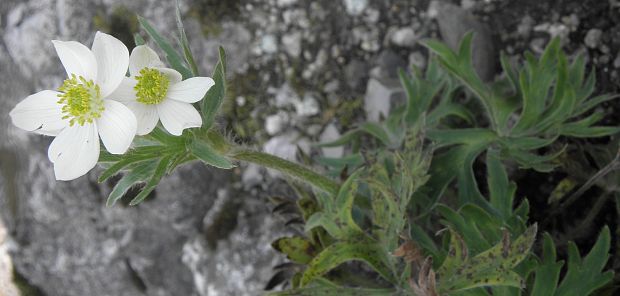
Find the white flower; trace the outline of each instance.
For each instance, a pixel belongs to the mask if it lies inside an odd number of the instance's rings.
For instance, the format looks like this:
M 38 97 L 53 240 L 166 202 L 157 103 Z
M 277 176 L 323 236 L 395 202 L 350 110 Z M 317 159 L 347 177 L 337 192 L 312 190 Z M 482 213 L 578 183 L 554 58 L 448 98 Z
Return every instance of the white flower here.
M 202 119 L 199 113 L 191 104 L 201 100 L 214 83 L 213 79 L 206 77 L 194 77 L 182 81 L 182 75 L 175 70 L 164 67 L 157 54 L 149 46 L 142 45 L 134 48 L 129 59 L 129 67 L 130 77 L 126 77 L 112 96 L 116 100 L 120 101 L 128 106 L 135 114 L 138 122 L 137 135 L 145 135 L 152 131 L 160 119 L 164 128 L 173 135 L 181 135 L 184 129 L 202 126 Z
M 72 180 L 85 174 L 97 164 L 100 151 L 99 137 L 110 153 L 121 154 L 127 150 L 135 135 L 137 124 L 134 114 L 124 105 L 110 98 L 125 76 L 128 67 L 129 53 L 125 45 L 117 39 L 101 32 L 97 32 L 91 49 L 75 41 L 52 41 L 58 55 L 69 77 L 64 82 L 57 91 L 45 90 L 29 96 L 15 106 L 10 113 L 13 124 L 21 129 L 55 137 L 48 150 L 48 157 L 54 165 L 56 180 Z

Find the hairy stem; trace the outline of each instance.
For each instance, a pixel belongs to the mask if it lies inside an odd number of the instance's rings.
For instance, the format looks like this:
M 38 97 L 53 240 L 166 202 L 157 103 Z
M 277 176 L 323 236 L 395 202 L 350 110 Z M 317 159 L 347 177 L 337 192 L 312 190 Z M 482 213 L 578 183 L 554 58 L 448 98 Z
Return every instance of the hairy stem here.
M 315 172 L 301 165 L 267 153 L 266 153 L 243 149 L 241 150 L 232 151 L 228 156 L 233 159 L 257 164 L 268 168 L 277 170 L 300 181 L 308 183 L 316 188 L 336 196 L 339 189 L 339 184 L 331 179 Z

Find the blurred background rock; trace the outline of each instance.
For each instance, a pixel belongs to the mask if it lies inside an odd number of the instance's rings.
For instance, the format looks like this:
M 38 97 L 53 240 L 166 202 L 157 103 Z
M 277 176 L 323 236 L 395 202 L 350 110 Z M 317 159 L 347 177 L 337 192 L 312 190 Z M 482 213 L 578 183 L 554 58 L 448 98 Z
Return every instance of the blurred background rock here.
M 56 182 L 46 152 L 51 138 L 26 133 L 11 126 L 8 111 L 26 96 L 40 90 L 57 88 L 66 76 L 49 40 L 74 40 L 90 45 L 97 29 L 119 37 L 130 49 L 134 46 L 132 34 L 139 31 L 135 13 L 147 18 L 164 35 L 175 38 L 174 1 L 142 0 L 2 0 L 0 4 L 0 212 L 7 236 L 0 236 L 0 295 L 12 295 L 11 276 L 24 295 L 258 295 L 273 274 L 273 267 L 286 260 L 271 249 L 270 242 L 283 234 L 299 231 L 272 214 L 267 196 L 291 194 L 284 183 L 256 166 L 243 167 L 230 171 L 215 170 L 199 164 L 187 165 L 165 178 L 148 201 L 137 207 L 105 207 L 105 199 L 115 182 L 96 183 L 99 167 L 86 176 L 70 182 Z M 409 0 L 372 1 L 366 0 L 183 0 L 180 5 L 190 43 L 202 74 L 210 74 L 217 58 L 217 46 L 224 46 L 229 58 L 229 96 L 222 110 L 219 127 L 231 131 L 237 141 L 295 160 L 299 149 L 311 155 L 342 156 L 343 148 L 316 150 L 310 143 L 334 139 L 361 120 L 378 120 L 403 98 L 396 74 L 397 68 L 425 67 L 428 53 L 418 41 L 442 36 L 452 47 L 468 29 L 476 32 L 474 57 L 479 75 L 491 80 L 497 72 L 497 49 L 514 56 L 528 49 L 538 53 L 551 36 L 560 36 L 569 52 L 586 51 L 591 62 L 597 66 L 601 91 L 617 91 L 620 62 L 617 18 L 619 6 L 613 1 L 544 1 L 476 0 L 450 1 Z M 11 255 L 12 263 L 2 254 L 5 249 Z

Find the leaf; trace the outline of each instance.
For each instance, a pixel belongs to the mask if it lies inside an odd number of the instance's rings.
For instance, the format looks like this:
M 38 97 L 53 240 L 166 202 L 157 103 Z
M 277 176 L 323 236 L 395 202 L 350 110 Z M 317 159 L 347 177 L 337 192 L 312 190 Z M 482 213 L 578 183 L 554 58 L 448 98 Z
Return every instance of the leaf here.
M 114 187 L 109 196 L 106 205 L 109 207 L 113 206 L 127 191 L 130 187 L 137 183 L 142 182 L 149 178 L 153 173 L 157 166 L 157 160 L 151 160 L 139 164 L 130 171 L 125 174 L 118 182 Z
M 496 149 L 489 149 L 487 152 L 487 181 L 489 189 L 490 201 L 491 205 L 499 212 L 504 221 L 506 220 L 512 215 L 513 201 L 516 190 L 516 185 L 513 183 L 509 183 L 507 174 L 499 158 L 499 151 Z
M 180 40 L 180 44 L 183 50 L 184 56 L 186 63 L 190 66 L 193 76 L 198 76 L 198 69 L 190 49 L 189 44 L 181 18 L 179 3 L 179 0 L 176 0 L 176 6 L 175 13 L 177 25 L 179 32 Z
M 164 52 L 166 54 L 166 58 L 172 67 L 174 69 L 181 73 L 184 79 L 192 77 L 192 73 L 184 64 L 182 59 L 176 51 L 169 42 L 158 33 L 151 25 L 147 20 L 140 16 L 137 16 L 138 20 L 140 24 L 147 33 Z
M 214 69 L 212 76 L 215 83 L 207 92 L 204 99 L 201 102 L 201 110 L 203 117 L 203 125 L 202 129 L 207 130 L 214 124 L 216 114 L 219 110 L 222 103 L 226 96 L 226 77 L 225 73 L 226 61 L 226 56 L 223 48 L 219 46 L 219 60 Z
M 338 239 L 347 239 L 362 236 L 364 232 L 359 227 L 353 219 L 352 213 L 355 196 L 357 192 L 357 179 L 362 171 L 358 171 L 353 174 L 343 183 L 338 192 L 335 200 L 325 197 L 321 199 L 321 194 L 317 195 L 320 203 L 324 210 L 313 214 L 306 223 L 304 231 L 308 232 L 314 228 L 320 226 L 324 228 L 329 234 Z
M 365 122 L 359 126 L 359 129 L 371 135 L 382 142 L 384 146 L 391 146 L 391 142 L 390 137 L 382 126 L 376 123 L 372 122 Z
M 223 169 L 230 169 L 236 166 L 227 158 L 219 154 L 208 144 L 196 139 L 192 141 L 190 146 L 190 150 L 192 154 L 205 163 L 212 166 Z
M 597 289 L 603 286 L 613 279 L 613 270 L 601 273 L 609 257 L 610 241 L 611 241 L 609 228 L 606 225 L 601 232 L 595 244 L 583 260 L 579 255 L 579 251 L 574 243 L 569 243 L 569 256 L 566 275 L 558 287 L 555 295 L 562 296 L 576 296 L 589 295 Z
M 459 267 L 452 267 L 449 269 L 440 268 L 438 272 L 439 278 L 442 279 L 439 283 L 439 290 L 443 293 L 447 293 L 487 286 L 503 286 L 522 287 L 523 283 L 521 277 L 512 270 L 530 254 L 530 250 L 535 238 L 537 230 L 536 224 L 527 229 L 525 233 L 520 236 L 511 243 L 509 233 L 505 230 L 503 239 L 497 244 L 491 248 L 469 259 L 466 256 L 460 255 L 465 260 L 453 261 L 448 261 L 448 263 L 453 264 L 457 263 Z M 442 274 L 442 271 L 451 271 L 456 269 L 455 273 Z M 466 251 L 461 251 L 461 254 L 466 254 Z M 461 247 L 462 250 L 467 247 Z
M 543 244 L 543 259 L 535 271 L 535 278 L 532 291 L 531 296 L 540 296 L 555 295 L 556 286 L 559 279 L 561 269 L 564 261 L 556 262 L 556 251 L 551 237 L 549 234 L 545 234 Z
M 171 160 L 172 156 L 168 156 L 162 157 L 151 177 L 148 181 L 145 186 L 136 197 L 133 198 L 129 204 L 130 206 L 134 206 L 138 204 L 144 200 L 155 188 L 159 183 L 161 179 L 166 173 Z
M 385 279 L 391 282 L 395 282 L 395 278 L 390 268 L 386 263 L 387 257 L 382 246 L 373 242 L 364 240 L 358 241 L 342 241 L 336 242 L 326 248 L 320 253 L 312 259 L 302 277 L 300 283 L 302 287 L 306 285 L 316 278 L 321 276 L 331 270 L 343 263 L 354 260 L 366 262 Z
M 113 176 L 123 169 L 134 163 L 156 158 L 161 155 L 162 152 L 165 152 L 165 147 L 161 146 L 147 146 L 145 147 L 139 147 L 129 151 L 128 153 L 122 156 L 117 162 L 113 164 L 109 167 L 102 173 L 98 179 L 98 182 L 101 183 Z M 151 147 L 156 149 L 153 153 L 149 153 Z
M 279 252 L 286 254 L 289 259 L 293 261 L 301 264 L 305 264 L 309 263 L 316 254 L 315 248 L 310 241 L 305 238 L 296 236 L 297 237 L 284 237 L 278 239 L 272 243 L 272 247 Z

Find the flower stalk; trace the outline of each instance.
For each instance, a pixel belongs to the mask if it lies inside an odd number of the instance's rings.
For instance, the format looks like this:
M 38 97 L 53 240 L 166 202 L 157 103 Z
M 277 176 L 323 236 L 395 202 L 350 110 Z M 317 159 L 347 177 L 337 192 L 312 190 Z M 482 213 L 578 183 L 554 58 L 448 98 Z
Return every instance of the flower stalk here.
M 294 178 L 307 183 L 318 189 L 319 189 L 333 195 L 337 194 L 339 187 L 338 183 L 331 179 L 301 165 L 273 155 L 248 149 L 234 149 L 228 156 L 234 160 L 250 162 L 272 169 L 274 169 Z

